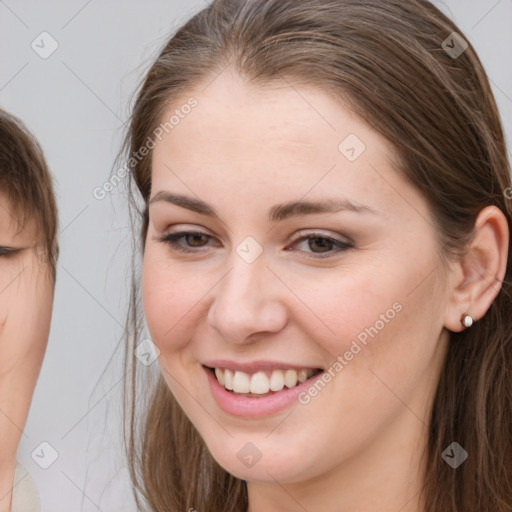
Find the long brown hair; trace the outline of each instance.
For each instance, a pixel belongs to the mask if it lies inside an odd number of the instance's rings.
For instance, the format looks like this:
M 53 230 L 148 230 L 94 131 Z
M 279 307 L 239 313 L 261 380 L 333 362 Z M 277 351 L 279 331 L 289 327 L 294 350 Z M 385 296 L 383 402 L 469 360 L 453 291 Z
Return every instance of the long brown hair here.
M 43 247 L 41 262 L 43 262 L 48 275 L 54 284 L 56 277 L 56 267 L 59 251 L 57 232 L 58 228 L 58 215 L 52 176 L 48 168 L 43 151 L 37 140 L 21 120 L 0 108 L 0 191 L 8 200 L 12 215 L 16 220 L 21 232 L 29 221 L 35 221 L 37 235 Z
M 465 50 L 460 29 L 431 3 L 416 0 L 216 0 L 183 25 L 167 43 L 146 76 L 137 94 L 123 152 L 134 155 L 155 131 L 165 110 L 198 85 L 208 83 L 229 65 L 252 84 L 264 86 L 274 80 L 286 80 L 314 86 L 340 99 L 391 143 L 395 150 L 395 169 L 428 199 L 446 259 L 463 254 L 480 210 L 489 204 L 500 208 L 512 228 L 512 207 L 504 192 L 510 189 L 510 171 L 500 118 L 486 73 L 470 42 Z M 471 328 L 451 336 L 430 419 L 422 500 L 425 511 L 434 512 L 484 511 L 503 512 L 512 510 L 512 345 L 511 256 L 509 248 L 506 274 L 499 293 L 485 316 Z M 133 355 L 134 345 L 141 341 L 142 319 L 139 280 L 139 269 L 148 223 L 147 205 L 151 189 L 151 152 L 145 159 L 130 159 L 130 193 L 133 227 L 138 237 L 134 251 L 131 303 L 127 324 L 126 439 L 129 464 L 139 506 L 160 512 L 194 509 L 212 512 L 244 511 L 248 504 L 246 483 L 227 473 L 214 461 L 200 436 L 178 405 L 162 377 L 148 370 L 150 380 L 140 393 L 140 370 Z M 456 440 L 471 455 L 456 471 L 441 459 L 442 451 Z

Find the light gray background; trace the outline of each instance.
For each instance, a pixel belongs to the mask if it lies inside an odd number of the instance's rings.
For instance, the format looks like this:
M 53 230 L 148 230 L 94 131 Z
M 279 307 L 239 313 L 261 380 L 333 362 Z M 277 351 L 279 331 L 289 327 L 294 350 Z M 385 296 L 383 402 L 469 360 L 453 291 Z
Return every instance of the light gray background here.
M 55 180 L 60 222 L 60 256 L 53 318 L 48 348 L 19 452 L 19 459 L 31 473 L 41 493 L 43 512 L 97 511 L 128 512 L 135 509 L 123 460 L 119 422 L 121 407 L 121 368 L 118 356 L 102 377 L 103 372 L 122 334 L 128 294 L 128 261 L 130 238 L 122 186 L 102 200 L 95 199 L 91 191 L 109 179 L 134 89 L 169 34 L 192 14 L 206 5 L 205 1 L 152 0 L 147 2 L 130 0 L 83 0 L 43 2 L 16 0 L 0 0 L 0 105 L 23 119 L 42 144 Z M 512 133 L 512 0 L 446 0 L 444 4 L 436 2 L 459 26 L 478 51 L 490 78 L 509 140 Z M 58 452 L 58 459 L 47 469 L 41 469 L 30 455 L 42 442 L 47 442 Z M 30 45 L 44 30 L 58 42 L 58 48 L 48 59 L 42 59 Z

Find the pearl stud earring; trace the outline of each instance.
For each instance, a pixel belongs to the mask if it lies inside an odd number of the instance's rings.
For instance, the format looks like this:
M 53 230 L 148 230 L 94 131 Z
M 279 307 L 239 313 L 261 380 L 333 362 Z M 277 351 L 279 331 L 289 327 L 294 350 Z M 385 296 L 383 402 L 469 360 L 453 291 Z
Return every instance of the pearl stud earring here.
M 461 323 L 467 328 L 472 326 L 473 322 L 473 318 L 469 315 L 466 313 L 464 313 L 461 318 Z

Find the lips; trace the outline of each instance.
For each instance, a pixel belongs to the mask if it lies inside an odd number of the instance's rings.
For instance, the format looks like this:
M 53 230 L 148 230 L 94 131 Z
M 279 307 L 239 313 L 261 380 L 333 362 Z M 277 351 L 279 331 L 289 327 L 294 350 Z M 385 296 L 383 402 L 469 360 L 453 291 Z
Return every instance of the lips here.
M 229 415 L 249 419 L 264 418 L 281 412 L 297 403 L 299 395 L 311 386 L 315 385 L 316 380 L 320 379 L 324 373 L 322 369 L 304 368 L 288 368 L 282 363 L 278 364 L 254 363 L 250 365 L 242 365 L 246 368 L 251 367 L 252 371 L 243 371 L 238 364 L 228 361 L 216 361 L 212 367 L 202 365 L 212 396 L 221 410 Z M 238 393 L 232 390 L 226 390 L 225 383 L 221 385 L 215 373 L 215 368 L 224 372 L 224 378 L 226 369 L 231 370 L 234 380 L 236 372 L 241 372 L 250 375 L 250 383 L 256 373 L 263 372 L 270 383 L 274 369 L 283 373 L 283 380 L 288 370 L 294 370 L 297 375 L 297 383 L 293 388 L 288 388 L 285 382 L 283 388 L 279 391 L 270 390 L 264 394 L 260 392 L 266 390 L 266 385 L 262 385 L 257 389 L 260 393 Z M 313 375 L 304 382 L 299 382 L 299 374 L 301 370 L 314 371 Z M 289 383 L 292 383 L 292 373 L 288 373 Z M 255 377 L 257 382 L 262 376 Z M 275 366 L 270 370 L 269 366 Z M 234 386 L 238 386 L 236 380 Z M 208 365 L 213 363 L 208 361 Z

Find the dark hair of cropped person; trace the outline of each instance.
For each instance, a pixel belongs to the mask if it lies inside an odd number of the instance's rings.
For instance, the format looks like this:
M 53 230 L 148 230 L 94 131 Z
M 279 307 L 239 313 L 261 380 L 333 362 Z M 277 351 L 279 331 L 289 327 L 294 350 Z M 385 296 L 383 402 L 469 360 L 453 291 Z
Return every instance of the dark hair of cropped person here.
M 56 267 L 59 251 L 57 236 L 58 230 L 58 215 L 52 176 L 48 168 L 43 151 L 39 143 L 21 120 L 0 108 L 0 193 L 8 200 L 9 212 L 19 231 L 28 229 L 29 225 L 35 227 L 38 245 L 43 249 L 38 252 L 38 261 L 42 262 L 48 276 L 55 284 L 56 274 Z

